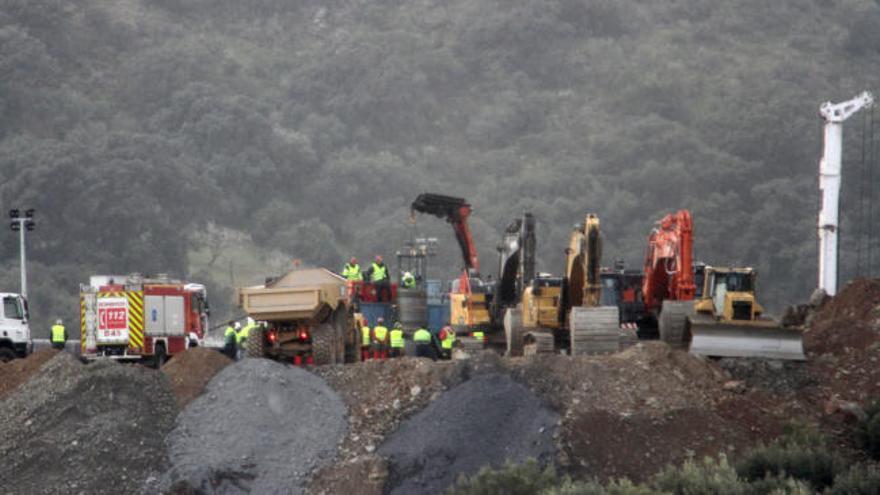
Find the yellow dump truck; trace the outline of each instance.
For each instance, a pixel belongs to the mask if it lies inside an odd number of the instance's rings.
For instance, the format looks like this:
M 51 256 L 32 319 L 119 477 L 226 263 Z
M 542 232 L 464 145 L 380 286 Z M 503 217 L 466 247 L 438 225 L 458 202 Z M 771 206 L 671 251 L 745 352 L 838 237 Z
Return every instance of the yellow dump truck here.
M 294 270 L 261 286 L 244 287 L 238 290 L 239 305 L 253 319 L 265 323 L 250 331 L 247 344 L 247 357 L 263 357 L 295 364 L 339 364 L 356 361 L 359 341 L 354 317 L 347 303 L 345 279 L 330 271 L 322 268 L 306 268 Z

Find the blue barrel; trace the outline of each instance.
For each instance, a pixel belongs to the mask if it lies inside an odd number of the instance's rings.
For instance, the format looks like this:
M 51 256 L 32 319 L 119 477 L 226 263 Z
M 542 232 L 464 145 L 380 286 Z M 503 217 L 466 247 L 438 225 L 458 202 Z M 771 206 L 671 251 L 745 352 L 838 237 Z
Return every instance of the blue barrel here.
M 375 326 L 379 317 L 383 317 L 385 321 L 385 325 L 389 327 L 394 323 L 391 319 L 393 314 L 392 311 L 392 305 L 389 303 L 369 303 L 361 302 L 359 306 L 361 312 L 367 320 L 370 326 Z
M 450 309 L 448 304 L 428 304 L 428 328 L 432 333 L 436 333 L 449 321 Z

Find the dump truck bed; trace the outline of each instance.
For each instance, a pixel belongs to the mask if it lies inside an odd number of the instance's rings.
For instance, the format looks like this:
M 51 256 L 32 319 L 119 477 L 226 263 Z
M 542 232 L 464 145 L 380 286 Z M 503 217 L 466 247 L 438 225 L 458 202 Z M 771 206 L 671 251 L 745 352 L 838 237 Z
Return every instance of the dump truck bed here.
M 320 320 L 325 312 L 335 310 L 345 299 L 346 284 L 344 279 L 326 269 L 315 268 L 295 270 L 278 279 L 261 286 L 239 288 L 239 303 L 246 313 L 256 320 L 269 321 Z

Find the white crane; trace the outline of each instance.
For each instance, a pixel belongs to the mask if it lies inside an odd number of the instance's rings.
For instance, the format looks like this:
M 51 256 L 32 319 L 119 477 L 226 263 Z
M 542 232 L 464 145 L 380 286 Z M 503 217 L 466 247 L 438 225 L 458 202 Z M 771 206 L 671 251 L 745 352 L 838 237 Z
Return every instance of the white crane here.
M 822 199 L 818 223 L 819 245 L 819 288 L 824 289 L 827 294 L 832 296 L 836 294 L 837 286 L 839 197 L 842 148 L 842 123 L 859 110 L 872 106 L 875 97 L 869 92 L 865 91 L 851 100 L 835 104 L 827 101 L 820 106 L 820 113 L 825 121 L 824 130 L 824 149 L 820 164 L 820 176 L 819 183 Z

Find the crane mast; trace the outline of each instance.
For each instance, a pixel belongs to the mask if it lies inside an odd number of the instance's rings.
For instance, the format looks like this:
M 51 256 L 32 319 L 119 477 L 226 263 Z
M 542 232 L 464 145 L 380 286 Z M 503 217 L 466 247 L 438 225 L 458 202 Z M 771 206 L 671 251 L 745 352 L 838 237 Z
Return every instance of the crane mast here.
M 828 101 L 820 106 L 820 113 L 825 121 L 823 154 L 820 163 L 820 174 L 819 183 L 822 199 L 818 222 L 819 250 L 819 288 L 824 289 L 827 294 L 832 296 L 836 294 L 837 286 L 839 211 L 839 201 L 842 149 L 842 126 L 844 121 L 861 109 L 871 107 L 875 98 L 870 92 L 865 91 L 851 100 L 835 104 Z

